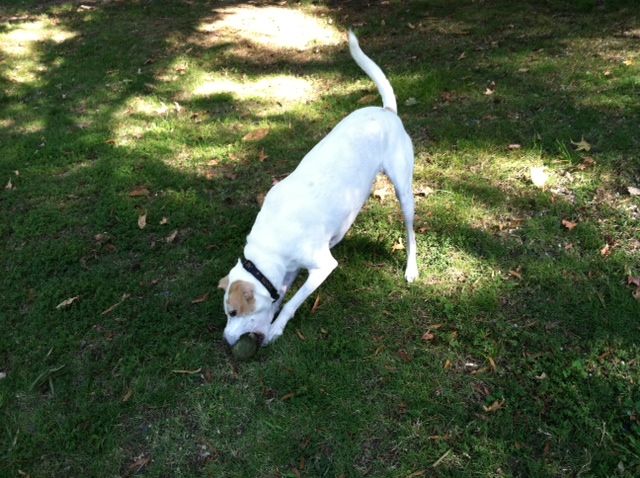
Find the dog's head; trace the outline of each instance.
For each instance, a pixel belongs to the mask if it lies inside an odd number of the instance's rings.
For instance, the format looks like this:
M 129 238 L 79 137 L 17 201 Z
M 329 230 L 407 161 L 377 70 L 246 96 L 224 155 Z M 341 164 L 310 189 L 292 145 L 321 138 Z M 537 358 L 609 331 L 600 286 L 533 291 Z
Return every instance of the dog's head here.
M 255 333 L 261 343 L 268 334 L 276 310 L 271 297 L 268 292 L 254 277 L 249 274 L 239 264 L 232 269 L 228 275 L 219 280 L 218 287 L 224 291 L 224 297 L 223 304 L 225 313 L 227 317 L 227 323 L 224 330 L 224 339 L 232 347 L 244 333 Z

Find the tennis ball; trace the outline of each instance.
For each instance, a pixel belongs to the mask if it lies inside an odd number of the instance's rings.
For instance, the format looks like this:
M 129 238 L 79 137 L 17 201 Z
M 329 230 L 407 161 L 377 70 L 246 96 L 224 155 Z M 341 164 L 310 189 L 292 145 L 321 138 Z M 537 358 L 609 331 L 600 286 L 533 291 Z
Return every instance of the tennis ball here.
M 237 343 L 233 346 L 231 350 L 234 357 L 238 360 L 244 361 L 249 359 L 253 357 L 256 353 L 258 349 L 258 340 L 256 335 L 252 333 L 248 333 L 241 336 Z

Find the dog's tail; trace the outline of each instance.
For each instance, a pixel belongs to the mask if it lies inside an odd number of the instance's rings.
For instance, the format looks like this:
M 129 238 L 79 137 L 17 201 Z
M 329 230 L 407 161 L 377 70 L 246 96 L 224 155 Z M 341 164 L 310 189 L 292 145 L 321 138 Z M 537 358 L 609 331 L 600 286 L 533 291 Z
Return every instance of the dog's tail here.
M 375 83 L 383 101 L 383 107 L 397 113 L 397 108 L 396 99 L 392 87 L 390 83 L 379 66 L 370 59 L 362 50 L 354 33 L 350 29 L 348 35 L 350 52 L 354 60 L 360 67 Z

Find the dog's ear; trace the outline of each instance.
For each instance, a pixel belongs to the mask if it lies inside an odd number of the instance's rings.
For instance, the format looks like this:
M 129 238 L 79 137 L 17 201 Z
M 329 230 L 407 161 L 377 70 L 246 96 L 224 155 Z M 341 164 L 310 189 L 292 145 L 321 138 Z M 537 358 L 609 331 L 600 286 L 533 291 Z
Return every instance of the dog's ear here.
M 226 291 L 227 288 L 229 284 L 229 276 L 227 275 L 219 280 L 218 287 L 218 288 L 222 289 Z
M 228 299 L 229 309 L 236 311 L 236 316 L 243 316 L 252 313 L 255 309 L 254 285 L 245 281 L 235 281 L 230 285 Z

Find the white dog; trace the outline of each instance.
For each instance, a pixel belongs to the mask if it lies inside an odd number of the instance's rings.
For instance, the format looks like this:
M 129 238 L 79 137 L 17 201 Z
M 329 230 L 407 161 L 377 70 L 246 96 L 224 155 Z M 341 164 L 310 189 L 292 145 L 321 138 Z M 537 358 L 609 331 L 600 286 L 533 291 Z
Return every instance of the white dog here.
M 379 67 L 363 53 L 354 34 L 349 31 L 349 45 L 351 54 L 355 61 L 375 83 L 383 100 L 383 107 L 369 107 L 357 110 L 344 119 L 306 155 L 293 172 L 269 191 L 246 242 L 244 256 L 217 285 L 224 290 L 224 309 L 227 316 L 224 338 L 232 346 L 246 333 L 255 333 L 264 346 L 281 336 L 286 325 L 299 307 L 322 283 L 338 264 L 329 250 L 343 238 L 369 196 L 372 184 L 379 172 L 384 171 L 394 184 L 406 223 L 408 261 L 404 276 L 410 283 L 418 277 L 415 234 L 413 229 L 414 209 L 412 182 L 414 157 L 412 143 L 397 115 L 396 101 L 391 85 Z M 274 320 L 285 295 L 299 272 L 303 268 L 308 270 L 308 277 L 302 286 L 285 305 Z

